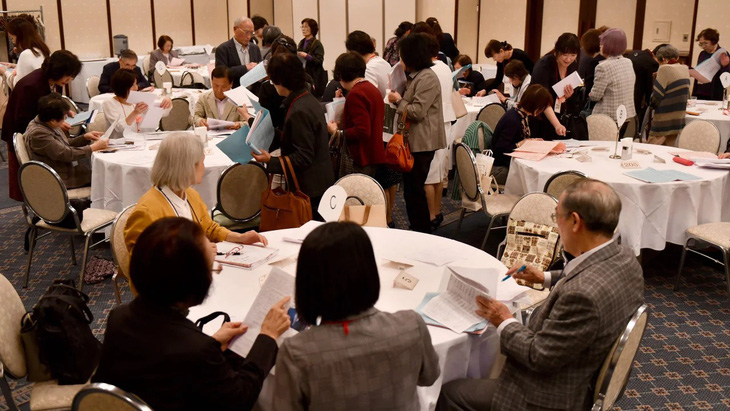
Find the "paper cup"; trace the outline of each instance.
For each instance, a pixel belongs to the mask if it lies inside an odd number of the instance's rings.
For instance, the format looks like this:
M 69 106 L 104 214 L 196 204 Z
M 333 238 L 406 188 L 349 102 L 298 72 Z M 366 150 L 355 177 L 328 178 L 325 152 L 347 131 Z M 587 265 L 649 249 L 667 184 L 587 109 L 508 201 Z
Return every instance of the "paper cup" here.
M 163 82 L 163 88 L 166 93 L 171 93 L 172 85 L 172 83 L 170 82 Z
M 195 127 L 194 129 L 194 133 L 200 140 L 203 144 L 207 144 L 207 129 L 204 125 L 199 127 Z

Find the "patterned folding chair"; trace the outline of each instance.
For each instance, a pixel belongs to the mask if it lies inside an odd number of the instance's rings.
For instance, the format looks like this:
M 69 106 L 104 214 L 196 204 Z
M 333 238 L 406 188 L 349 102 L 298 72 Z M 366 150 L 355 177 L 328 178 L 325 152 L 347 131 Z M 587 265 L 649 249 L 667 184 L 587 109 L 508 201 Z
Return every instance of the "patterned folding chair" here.
M 588 129 L 589 140 L 594 141 L 613 141 L 615 142 L 618 135 L 618 128 L 616 122 L 610 117 L 604 114 L 592 114 L 586 118 Z
M 119 282 L 120 278 L 125 278 L 129 284 L 129 261 L 130 255 L 123 237 L 124 227 L 136 204 L 132 204 L 121 211 L 114 220 L 111 227 L 110 238 L 110 243 L 112 251 L 112 255 L 117 268 L 113 276 L 113 280 L 115 288 L 115 293 L 117 298 L 117 302 L 121 304 L 121 294 L 119 288 Z
M 677 147 L 695 151 L 703 151 L 718 154 L 720 149 L 721 141 L 721 135 L 716 125 L 711 122 L 704 120 L 694 120 L 687 124 L 680 133 L 677 139 Z
M 545 184 L 543 192 L 549 194 L 555 198 L 559 199 L 564 190 L 575 181 L 583 179 L 587 177 L 585 174 L 579 171 L 571 170 L 559 172 L 551 176 Z
M 113 385 L 104 383 L 92 383 L 79 391 L 74 398 L 71 411 L 105 411 L 109 410 L 120 411 L 153 411 L 148 405 L 136 395 L 125 391 Z
M 495 130 L 497 125 L 499 121 L 505 113 L 505 109 L 501 104 L 493 103 L 494 104 L 489 104 L 480 110 L 477 117 L 477 120 L 482 121 L 488 125 L 491 130 Z
M 383 188 L 375 179 L 367 175 L 359 173 L 353 173 L 344 176 L 334 183 L 344 188 L 347 194 L 348 198 L 345 205 L 387 205 L 387 200 Z
M 259 226 L 261 206 L 261 195 L 267 189 L 268 179 L 266 172 L 259 163 L 252 162 L 247 164 L 234 164 L 224 170 L 218 181 L 217 188 L 217 202 L 211 213 L 211 218 L 221 225 L 229 229 L 238 231 L 254 229 Z

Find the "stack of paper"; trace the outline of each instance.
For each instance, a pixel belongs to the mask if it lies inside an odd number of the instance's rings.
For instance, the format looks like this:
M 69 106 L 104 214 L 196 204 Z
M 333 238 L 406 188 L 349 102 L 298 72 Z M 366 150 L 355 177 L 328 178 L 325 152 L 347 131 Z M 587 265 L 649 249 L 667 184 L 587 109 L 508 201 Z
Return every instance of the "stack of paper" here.
M 183 65 L 185 61 L 184 59 L 180 58 L 173 57 L 170 61 L 169 66 L 174 67 L 178 67 Z
M 696 159 L 695 164 L 699 167 L 719 169 L 730 170 L 730 159 L 722 159 L 714 158 L 716 159 L 706 158 L 701 159 Z
M 215 261 L 224 264 L 236 266 L 248 269 L 252 269 L 272 259 L 277 254 L 278 249 L 253 245 L 244 245 L 224 242 L 219 245 L 219 252 L 224 255 L 217 256 Z
M 253 68 L 247 71 L 240 79 L 240 87 L 247 87 L 263 79 L 267 76 L 265 64 L 263 62 L 258 64 Z
M 566 148 L 565 144 L 561 142 L 551 141 L 545 141 L 529 139 L 512 153 L 508 153 L 507 155 L 517 158 L 536 161 L 540 161 L 549 154 L 560 154 L 565 152 Z
M 334 121 L 338 123 L 342 122 L 342 117 L 344 110 L 345 98 L 341 97 L 342 98 L 334 98 L 332 102 L 326 104 L 326 119 L 327 123 Z
M 702 159 L 716 159 L 719 157 L 715 153 L 698 151 L 681 151 L 676 152 L 669 152 L 668 154 L 675 156 L 678 156 L 682 158 L 691 160 Z
M 584 81 L 580 77 L 577 71 L 575 71 L 568 76 L 567 76 L 562 80 L 552 86 L 552 87 L 558 98 L 563 97 L 565 94 L 564 90 L 567 85 L 571 85 L 574 89 L 582 85 Z
M 239 87 L 224 92 L 224 94 L 232 103 L 238 107 L 253 107 L 257 111 L 261 109 L 259 102 L 258 97 L 250 91 L 244 86 L 239 86 Z
M 252 150 L 258 154 L 260 154 L 261 150 L 269 150 L 274 137 L 275 132 L 269 111 L 262 107 L 256 114 L 255 118 L 247 134 L 246 142 Z
M 679 171 L 670 169 L 664 170 L 657 170 L 650 167 L 645 169 L 625 172 L 624 174 L 633 178 L 650 183 L 661 183 L 677 181 L 687 181 L 700 180 L 701 178 L 697 176 Z
M 496 103 L 500 103 L 499 97 L 495 94 L 491 94 L 481 97 L 472 97 L 471 100 L 472 105 L 477 106 L 484 106 L 490 104 Z

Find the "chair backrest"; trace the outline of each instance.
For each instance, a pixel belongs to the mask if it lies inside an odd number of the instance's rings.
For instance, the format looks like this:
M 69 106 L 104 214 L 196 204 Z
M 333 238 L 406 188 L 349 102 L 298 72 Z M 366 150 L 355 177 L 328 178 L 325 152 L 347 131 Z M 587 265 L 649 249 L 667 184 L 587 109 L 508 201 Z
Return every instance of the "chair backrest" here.
M 559 172 L 551 176 L 546 183 L 543 191 L 557 199 L 559 199 L 564 190 L 571 184 L 576 181 L 586 178 L 585 174 L 581 172 L 573 170 Z
M 29 146 L 24 135 L 20 133 L 15 133 L 13 139 L 13 143 L 16 155 L 19 165 L 22 165 L 30 160 L 30 153 Z
M 91 98 L 99 94 L 100 94 L 100 92 L 98 86 L 100 81 L 100 77 L 95 75 L 93 75 L 88 78 L 86 82 L 86 86 L 88 97 Z
M 79 114 L 80 110 L 76 103 L 67 96 L 62 94 L 62 97 L 66 102 L 69 106 L 70 111 L 72 111 L 74 115 Z M 80 134 L 83 130 L 83 125 L 78 125 L 70 128 L 69 133 L 72 136 L 76 136 Z
M 509 267 L 521 261 L 530 261 L 530 264 L 542 270 L 547 270 L 554 261 L 560 246 L 560 238 L 557 225 L 553 220 L 553 215 L 556 211 L 557 201 L 554 197 L 546 193 L 534 192 L 522 196 L 514 205 L 509 215 L 506 234 L 503 243 L 504 247 L 502 255 L 498 256 L 503 264 Z M 534 303 L 542 299 L 546 294 L 544 293 L 532 302 Z
M 98 112 L 94 117 L 93 121 L 88 125 L 87 129 L 89 132 L 94 131 L 100 131 L 105 132 L 108 128 L 107 121 L 105 116 L 103 112 Z
M 610 117 L 604 114 L 592 114 L 586 118 L 587 123 L 589 140 L 596 141 L 616 141 L 618 134 L 618 128 L 616 122 Z
M 188 72 L 192 75 L 193 80 L 193 84 L 202 84 L 204 87 L 205 85 L 205 81 L 203 77 L 199 72 L 195 71 L 190 71 L 192 72 Z
M 637 120 L 637 116 L 629 118 L 626 120 L 627 128 L 623 137 L 629 137 L 634 138 L 638 137 L 637 135 L 638 127 Z
M 345 205 L 387 205 L 387 200 L 383 188 L 375 179 L 367 175 L 359 173 L 352 173 L 344 176 L 334 183 L 344 188 L 348 197 L 355 197 L 358 199 L 352 198 L 347 200 Z M 363 201 L 361 203 L 357 199 Z
M 42 162 L 34 161 L 28 161 L 19 168 L 19 183 L 25 205 L 29 207 L 34 214 L 48 223 L 56 223 L 61 222 L 69 211 L 70 206 L 68 200 L 68 196 L 66 188 L 63 182 L 55 171 L 50 167 Z
M 123 234 L 126 223 L 136 204 L 133 204 L 123 209 L 114 220 L 111 227 L 110 240 L 112 251 L 112 255 L 120 273 L 129 280 L 129 262 L 130 254 L 125 243 Z
M 485 122 L 489 126 L 491 130 L 495 130 L 497 125 L 499 121 L 505 113 L 504 107 L 500 104 L 493 103 L 488 105 L 481 109 L 477 116 L 477 120 Z
M 715 124 L 705 120 L 694 120 L 687 124 L 680 133 L 677 139 L 677 147 L 690 150 L 711 152 L 717 154 L 720 149 L 721 139 L 720 133 Z
M 175 85 L 174 84 L 172 76 L 169 72 L 170 71 L 166 70 L 161 74 L 156 70 L 154 70 L 153 73 L 153 77 L 155 85 L 158 89 L 163 87 L 163 83 L 168 82 L 173 83 L 173 87 Z
M 216 209 L 232 220 L 242 222 L 250 221 L 260 214 L 261 206 L 261 195 L 266 190 L 268 183 L 267 175 L 263 168 L 257 163 L 240 164 L 236 163 L 224 170 L 218 181 L 217 188 L 217 202 Z
M 26 366 L 23 345 L 21 339 L 21 320 L 26 311 L 22 301 L 14 287 L 4 275 L 0 274 L 0 363 L 14 378 L 20 378 L 26 375 Z
M 515 204 L 508 217 L 518 221 L 528 221 L 553 227 L 558 225 L 552 219 L 552 215 L 556 212 L 557 199 L 548 193 L 538 192 L 532 192 L 522 196 Z
M 160 124 L 160 129 L 165 131 L 186 130 L 190 127 L 190 113 L 189 102 L 184 98 L 176 98 L 172 100 L 172 108 L 169 114 L 161 119 Z
M 127 392 L 113 385 L 104 383 L 92 383 L 79 391 L 74 397 L 71 411 L 104 411 L 108 410 L 123 411 L 153 411 L 145 402 L 135 395 Z
M 193 76 L 191 72 L 186 71 L 184 72 L 183 72 L 181 77 L 180 84 L 181 87 L 187 86 L 191 86 L 194 82 L 194 80 Z
M 476 161 L 471 149 L 464 143 L 460 143 L 456 145 L 455 153 L 457 170 L 459 174 L 459 182 L 464 193 L 470 201 L 476 201 L 481 198 L 483 192 L 479 182 L 478 170 L 476 165 Z
M 635 356 L 639 348 L 648 320 L 648 307 L 645 303 L 638 308 L 629 321 L 627 325 L 610 350 L 603 365 L 599 371 L 594 396 L 594 409 L 605 410 L 612 408 L 613 404 L 621 397 L 628 381 Z
M 150 54 L 147 54 L 147 55 L 143 57 L 142 65 L 143 67 L 143 72 L 146 76 L 147 75 L 150 73 Z

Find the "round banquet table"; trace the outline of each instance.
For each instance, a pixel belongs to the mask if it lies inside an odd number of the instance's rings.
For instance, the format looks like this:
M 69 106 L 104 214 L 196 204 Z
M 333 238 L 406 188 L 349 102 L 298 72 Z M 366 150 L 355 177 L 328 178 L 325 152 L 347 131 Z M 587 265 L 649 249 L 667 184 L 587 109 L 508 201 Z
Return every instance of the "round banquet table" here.
M 712 101 L 698 100 L 695 107 L 688 107 L 688 111 L 700 112 L 699 116 L 697 116 L 686 114 L 685 121 L 688 123 L 698 119 L 712 122 L 717 127 L 720 132 L 721 137 L 720 154 L 726 151 L 728 141 L 730 138 L 730 115 L 724 115 L 722 110 L 720 110 L 721 102 L 719 101 Z
M 145 141 L 144 135 L 126 132 L 124 137 L 139 142 L 144 148 L 129 150 L 122 150 L 112 153 L 93 153 L 91 162 L 92 166 L 91 197 L 93 208 L 119 211 L 128 206 L 136 203 L 151 186 L 150 173 L 157 151 L 154 146 L 159 144 L 161 140 L 153 140 Z M 234 162 L 215 146 L 224 139 L 218 137 L 208 141 L 208 145 L 210 153 L 205 155 L 205 172 L 201 184 L 193 186 L 208 207 L 212 208 L 216 203 L 216 192 L 217 182 L 221 173 Z
M 615 143 L 594 141 L 567 142 L 569 148 L 579 143 L 591 158 L 591 162 L 580 162 L 576 159 L 551 155 L 540 161 L 532 161 L 513 158 L 505 187 L 506 193 L 519 195 L 536 191 L 542 191 L 548 179 L 554 174 L 561 171 L 574 170 L 582 172 L 589 177 L 606 182 L 614 188 L 621 199 L 622 207 L 618 228 L 622 242 L 639 255 L 642 248 L 663 250 L 666 243 L 685 244 L 685 229 L 695 225 L 713 222 L 730 221 L 730 179 L 727 171 L 680 165 L 672 161 L 671 152 L 688 151 L 672 147 L 634 143 L 633 160 L 638 161 L 642 169 L 649 167 L 659 170 L 671 169 L 698 176 L 700 180 L 662 183 L 646 183 L 623 174 L 629 170 L 621 167 L 621 160 L 612 160 L 607 157 L 614 153 Z M 608 147 L 609 151 L 593 151 L 594 146 Z M 664 164 L 654 162 L 655 155 L 665 160 Z M 637 149 L 648 150 L 652 154 L 638 154 Z
M 194 112 L 195 105 L 201 94 L 208 90 L 172 88 L 171 99 L 178 98 L 183 98 L 188 101 L 191 114 Z M 104 102 L 114 98 L 114 93 L 105 93 L 94 96 L 90 99 L 88 109 L 103 112 L 102 106 Z M 151 92 L 162 98 L 163 90 L 156 88 Z
M 415 265 L 407 271 L 420 280 L 413 290 L 394 288 L 393 282 L 399 270 L 382 257 L 395 255 L 402 256 L 418 250 L 430 250 L 434 253 L 450 253 L 461 258 L 451 263 L 456 266 L 494 268 L 498 270 L 500 276 L 506 272 L 506 267 L 493 257 L 474 247 L 442 237 L 409 231 L 383 228 L 364 227 L 372 242 L 378 265 L 381 286 L 380 297 L 375 307 L 386 312 L 413 309 L 419 305 L 427 292 L 436 292 L 443 286 L 445 268 L 399 257 L 403 262 Z M 481 336 L 461 334 L 443 328 L 428 326 L 434 348 L 439 356 L 441 375 L 431 387 L 417 387 L 421 410 L 433 410 L 442 385 L 455 379 L 467 377 L 481 378 L 488 377 L 499 349 L 499 340 L 494 327 L 490 325 Z M 251 307 L 265 277 L 272 269 L 271 265 L 265 264 L 250 270 L 225 265 L 220 275 L 214 275 L 212 285 L 207 298 L 200 306 L 191 307 L 188 318 L 193 321 L 215 311 L 227 312 L 233 321 L 242 321 Z M 298 238 L 292 234 L 296 229 L 265 232 L 270 246 L 279 249 L 278 260 L 299 253 L 300 244 L 282 241 L 285 236 Z M 272 410 L 273 378 L 266 378 L 256 409 Z M 296 274 L 296 262 L 281 268 L 292 275 Z M 215 325 L 204 328 L 205 332 L 211 334 L 217 330 Z

